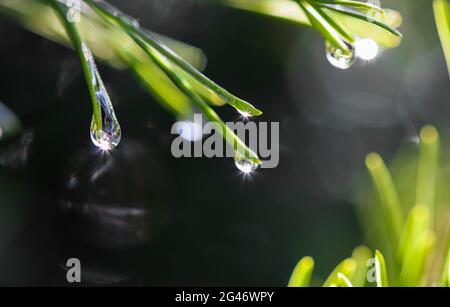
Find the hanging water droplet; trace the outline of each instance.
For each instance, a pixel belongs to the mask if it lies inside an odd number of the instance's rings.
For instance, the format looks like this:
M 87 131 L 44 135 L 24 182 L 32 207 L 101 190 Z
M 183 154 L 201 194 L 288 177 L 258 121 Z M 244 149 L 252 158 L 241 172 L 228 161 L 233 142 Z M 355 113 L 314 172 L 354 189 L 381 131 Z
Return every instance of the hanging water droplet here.
M 108 150 L 112 149 L 118 145 L 120 141 L 121 137 L 121 129 L 111 105 L 107 93 L 103 91 L 100 91 L 95 94 L 100 107 L 101 113 L 101 118 L 102 126 L 99 128 L 96 121 L 94 115 L 92 119 L 90 131 L 91 139 L 94 144 L 95 145 L 103 150 Z
M 345 54 L 341 49 L 337 48 L 331 44 L 327 41 L 326 40 L 325 45 L 326 55 L 329 62 L 335 67 L 341 69 L 346 69 L 350 68 L 353 64 L 355 60 L 355 49 L 353 45 L 347 44 L 350 50 L 350 54 Z
M 258 169 L 259 165 L 258 163 L 254 162 L 251 158 L 247 157 L 243 157 L 243 156 L 237 153 L 235 155 L 235 164 L 238 169 L 245 174 L 249 174 L 254 171 Z
M 245 118 L 251 117 L 251 114 L 249 112 L 245 111 L 237 110 L 240 115 L 244 118 L 247 119 Z
M 82 45 L 83 53 L 86 59 L 90 69 L 92 77 L 92 82 L 95 93 L 95 99 L 100 112 L 101 126 L 98 125 L 94 115 L 92 118 L 90 132 L 91 139 L 95 146 L 96 146 L 103 150 L 111 150 L 119 144 L 121 137 L 121 129 L 113 108 L 110 98 L 102 81 L 95 63 L 92 53 L 84 43 Z

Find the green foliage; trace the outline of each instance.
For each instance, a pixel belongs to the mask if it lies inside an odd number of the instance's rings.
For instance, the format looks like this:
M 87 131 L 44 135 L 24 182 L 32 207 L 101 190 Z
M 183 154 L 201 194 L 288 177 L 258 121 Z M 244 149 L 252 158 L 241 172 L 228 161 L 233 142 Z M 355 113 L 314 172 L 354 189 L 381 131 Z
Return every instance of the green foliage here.
M 335 268 L 330 274 L 322 286 L 327 287 L 335 287 L 343 285 L 348 286 L 347 280 L 351 279 L 356 270 L 357 266 L 357 261 L 352 258 L 348 258 L 339 263 Z
M 445 173 L 440 166 L 440 157 L 445 154 L 440 149 L 440 139 L 437 130 L 431 126 L 425 126 L 420 130 L 418 155 L 411 151 L 401 151 L 390 169 L 385 168 L 385 175 L 391 178 L 388 185 L 383 186 L 377 185 L 377 176 L 370 164 L 366 163 L 375 187 L 373 196 L 373 190 L 360 187 L 366 196 L 358 200 L 361 214 L 364 218 L 362 223 L 368 233 L 372 233 L 370 240 L 377 247 L 382 248 L 387 257 L 386 262 L 389 275 L 389 284 L 396 286 L 409 286 L 432 285 L 440 284 L 440 275 L 444 270 L 446 251 L 448 247 L 448 225 L 449 218 L 448 205 L 449 195 L 441 192 L 440 187 L 446 182 Z M 399 213 L 407 218 L 401 223 L 401 232 L 396 245 L 388 228 L 391 220 L 396 220 Z M 395 193 L 396 210 L 387 212 L 384 208 L 385 194 Z M 370 159 L 371 153 L 366 160 Z
M 368 268 L 367 264 L 370 260 L 372 256 L 372 253 L 368 247 L 364 246 L 360 246 L 354 249 L 351 258 L 356 262 L 356 268 L 351 280 L 352 285 L 359 287 L 364 286 L 367 278 Z
M 385 223 L 385 227 L 387 231 L 390 242 L 390 246 L 393 247 L 397 246 L 400 238 L 404 218 L 403 213 L 400 207 L 398 196 L 393 183 L 389 172 L 381 157 L 375 153 L 370 153 L 366 158 L 366 166 L 372 178 L 375 187 L 378 193 L 380 199 L 380 203 Z
M 269 16 L 291 22 L 294 24 L 311 26 L 318 30 L 324 38 L 336 48 L 341 49 L 345 55 L 350 52 L 348 45 L 352 43 L 356 37 L 373 39 L 380 46 L 386 48 L 391 48 L 395 47 L 400 43 L 402 35 L 396 29 L 401 23 L 401 16 L 398 12 L 387 9 L 382 9 L 374 5 L 358 1 L 348 0 L 213 0 L 215 3 L 266 16 Z
M 345 287 L 360 286 L 365 279 L 366 271 L 366 263 L 369 256 L 366 254 L 367 248 L 363 247 L 359 247 L 353 252 L 355 253 L 351 257 L 340 262 L 330 274 L 323 284 L 324 287 Z M 301 259 L 295 268 L 291 276 L 288 286 L 291 287 L 305 287 L 309 286 L 314 266 L 314 259 L 308 256 Z
M 94 103 L 95 97 L 87 62 L 81 49 L 82 43 L 90 47 L 95 55 L 117 67 L 130 69 L 156 99 L 170 111 L 180 118 L 189 118 L 192 114 L 194 107 L 199 108 L 208 119 L 217 123 L 224 129 L 223 138 L 237 151 L 240 156 L 248 158 L 257 164 L 261 163 L 256 154 L 227 127 L 210 105 L 220 106 L 227 103 L 246 116 L 257 116 L 263 113 L 247 102 L 233 95 L 209 79 L 196 69 L 194 65 L 201 69 L 201 63 L 206 61 L 201 51 L 185 44 L 155 34 L 140 27 L 135 19 L 126 15 L 116 8 L 111 6 L 104 1 L 94 0 L 85 0 L 86 5 L 82 6 L 80 22 L 71 22 L 67 20 L 69 9 L 65 4 L 55 0 L 25 0 L 21 2 L 6 0 L 0 0 L 0 10 L 4 13 L 15 18 L 27 27 L 45 36 L 73 47 L 79 55 L 93 103 L 93 111 L 97 126 L 101 127 L 100 111 L 98 105 Z M 199 57 L 204 59 L 199 62 Z
M 99 105 L 97 102 L 95 91 L 95 86 L 92 80 L 96 78 L 89 67 L 88 58 L 87 60 L 86 56 L 83 51 L 83 42 L 77 29 L 76 24 L 68 21 L 66 17 L 68 13 L 68 8 L 64 5 L 59 4 L 59 2 L 55 0 L 48 0 L 49 4 L 54 8 L 58 15 L 75 50 L 79 56 L 82 68 L 90 94 L 92 105 L 94 118 L 97 126 L 100 130 L 102 126 L 101 111 Z
M 89 8 L 83 7 L 81 14 L 81 22 L 76 23 L 76 29 L 83 40 L 89 47 L 97 58 L 110 65 L 119 69 L 130 69 L 149 92 L 159 103 L 176 116 L 181 118 L 188 117 L 192 111 L 191 104 L 189 100 L 170 80 L 165 74 L 133 40 L 130 36 L 119 27 L 108 24 L 97 14 Z M 72 48 L 73 45 L 58 15 L 45 0 L 0 0 L 0 12 L 18 22 L 31 31 Z M 157 35 L 158 39 L 168 46 L 192 65 L 198 69 L 202 69 L 207 58 L 200 49 L 161 35 Z M 209 100 L 215 105 L 223 105 L 224 101 L 212 94 Z M 200 92 L 200 88 L 195 88 Z
M 375 248 L 383 250 L 384 255 L 376 249 L 372 264 L 369 250 L 363 246 L 355 249 L 351 257 L 340 263 L 325 281 L 324 286 L 359 286 L 370 285 L 367 281 L 371 276 L 371 268 L 374 272 L 374 281 L 378 287 L 395 286 L 449 286 L 450 263 L 449 230 L 450 212 L 448 206 L 450 202 L 450 194 L 446 193 L 449 174 L 439 167 L 440 156 L 449 154 L 440 151 L 440 139 L 437 130 L 431 126 L 426 126 L 420 130 L 419 156 L 415 157 L 410 153 L 400 152 L 397 164 L 391 167 L 394 171 L 394 176 L 377 153 L 370 153 L 366 159 L 366 166 L 372 180 L 373 188 L 363 185 L 359 186 L 357 200 L 362 218 L 362 225 L 367 234 L 371 234 L 369 241 Z M 297 268 L 292 275 L 301 276 L 306 273 Z M 414 202 L 409 206 L 404 202 Z M 439 188 L 445 185 L 445 189 Z
M 204 54 L 198 49 L 151 32 L 140 27 L 137 21 L 104 1 L 98 0 L 83 0 L 81 20 L 74 23 L 67 20 L 68 8 L 65 4 L 55 0 L 0 0 L 0 12 L 14 18 L 26 27 L 40 34 L 73 47 L 79 55 L 93 103 L 93 112 L 97 127 L 101 127 L 99 104 L 94 103 L 95 98 L 86 60 L 81 50 L 81 43 L 86 44 L 97 57 L 117 67 L 130 69 L 150 93 L 164 106 L 178 117 L 189 118 L 192 114 L 194 108 L 199 108 L 209 120 L 217 123 L 224 128 L 223 137 L 241 156 L 248 158 L 259 165 L 260 160 L 224 123 L 210 105 L 217 106 L 228 104 L 243 114 L 250 116 L 257 116 L 263 114 L 257 108 L 227 91 L 201 73 L 197 68 L 201 68 L 205 60 Z M 381 45 L 387 47 L 394 47 L 399 43 L 401 35 L 394 27 L 399 25 L 400 15 L 369 4 L 350 0 L 256 0 L 222 0 L 213 2 L 278 17 L 298 23 L 315 27 L 330 44 L 346 55 L 352 53 L 351 46 L 356 36 L 372 38 Z M 294 9 L 293 13 L 288 12 L 290 8 Z
M 387 271 L 385 262 L 384 257 L 380 251 L 376 250 L 375 255 L 375 261 L 376 281 L 377 287 L 386 287 L 389 285 L 388 280 Z

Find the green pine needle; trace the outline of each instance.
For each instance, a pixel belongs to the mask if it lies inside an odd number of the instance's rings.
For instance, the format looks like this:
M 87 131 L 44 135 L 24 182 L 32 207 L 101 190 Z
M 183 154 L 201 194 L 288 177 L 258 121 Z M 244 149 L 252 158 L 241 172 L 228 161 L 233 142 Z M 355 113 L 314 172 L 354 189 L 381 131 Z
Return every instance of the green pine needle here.
M 450 248 L 449 246 L 446 258 L 445 257 L 443 267 L 441 279 L 441 284 L 444 286 L 450 287 Z
M 104 2 L 96 0 L 85 0 L 86 3 L 107 21 L 119 24 L 129 35 L 135 39 L 138 38 L 142 40 L 194 78 L 201 84 L 218 95 L 225 100 L 225 102 L 232 106 L 239 111 L 247 114 L 250 116 L 258 116 L 262 114 L 262 112 L 249 103 L 233 95 L 218 85 L 198 71 L 190 64 L 164 44 L 155 36 L 151 33 L 134 24 L 134 20 L 125 16 L 124 14 L 120 13 L 116 16 L 115 12 L 120 12 L 115 8 L 108 6 L 111 9 L 105 9 Z
M 403 37 L 401 33 L 396 28 L 392 27 L 386 23 L 375 18 L 368 18 L 367 14 L 364 14 L 357 11 L 349 10 L 348 10 L 344 8 L 332 6 L 326 6 L 327 9 L 332 10 L 351 17 L 373 24 L 398 37 L 401 38 Z
M 352 283 L 350 282 L 349 278 L 347 278 L 345 274 L 339 272 L 337 275 L 337 286 L 340 287 L 353 287 Z
M 324 283 L 323 287 L 330 287 L 334 285 L 334 286 L 341 285 L 342 282 L 338 275 L 341 274 L 345 275 L 348 279 L 351 279 L 356 270 L 357 266 L 357 262 L 353 259 L 351 258 L 347 258 L 337 265 Z
M 74 48 L 79 56 L 82 68 L 90 95 L 92 104 L 94 118 L 96 125 L 97 129 L 102 129 L 102 122 L 100 106 L 97 102 L 95 91 L 95 87 L 92 80 L 96 77 L 93 76 L 87 60 L 82 48 L 83 41 L 74 23 L 67 20 L 68 10 L 67 6 L 59 3 L 57 0 L 48 0 L 49 5 L 53 7 L 60 19 L 72 43 Z
M 308 25 L 314 27 L 321 33 L 325 40 L 327 40 L 336 48 L 342 49 L 343 54 L 349 55 L 349 50 L 342 42 L 350 43 L 354 41 L 356 36 L 363 38 L 370 38 L 377 42 L 381 47 L 390 48 L 397 46 L 402 36 L 401 34 L 395 27 L 399 25 L 401 17 L 397 12 L 390 10 L 385 10 L 372 4 L 358 1 L 346 0 L 206 0 L 204 1 L 211 2 L 262 15 L 278 18 L 295 24 Z M 373 27 L 383 30 L 374 32 Z
M 385 261 L 383 256 L 380 251 L 376 250 L 375 255 L 375 259 L 376 279 L 377 287 L 387 287 L 389 286 L 388 281 L 388 276 Z
M 434 212 L 435 201 L 436 185 L 439 157 L 439 136 L 437 130 L 431 126 L 424 126 L 420 132 L 420 151 L 417 172 L 416 202 L 416 204 L 424 204 L 429 208 L 429 212 L 432 216 Z
M 404 218 L 397 192 L 388 169 L 379 155 L 375 153 L 372 153 L 366 156 L 366 166 L 371 176 L 378 195 L 383 213 L 386 228 L 389 235 L 390 246 L 394 249 L 397 247 L 401 235 Z
M 289 281 L 288 287 L 308 287 L 314 270 L 314 259 L 308 256 L 301 258 L 300 260 L 295 267 L 293 272 Z
M 352 51 L 350 49 L 348 45 L 343 39 L 339 33 L 339 30 L 334 27 L 327 20 L 316 8 L 307 1 L 299 0 L 298 3 L 304 11 L 308 17 L 311 23 L 322 35 L 325 39 L 327 41 L 336 48 L 342 51 L 342 55 L 351 55 Z
M 313 273 L 314 267 L 314 261 L 312 257 L 306 256 L 299 261 L 294 269 L 288 284 L 288 287 L 305 287 L 309 286 L 311 278 Z
M 364 246 L 359 246 L 353 250 L 352 256 L 351 258 L 355 260 L 357 265 L 354 273 L 351 279 L 351 283 L 356 287 L 363 287 L 366 283 L 368 267 L 367 264 L 369 260 L 372 256 L 372 253 L 368 247 Z
M 351 8 L 364 11 L 374 11 L 383 14 L 385 13 L 383 9 L 377 6 L 370 3 L 348 0 L 309 0 L 316 5 L 324 6 L 335 5 L 339 5 L 345 7 Z
M 441 41 L 444 54 L 447 63 L 449 76 L 450 78 L 450 2 L 447 0 L 434 0 L 433 4 L 433 8 L 437 30 Z
M 341 25 L 340 25 L 338 21 L 333 19 L 327 14 L 319 7 L 315 6 L 316 11 L 321 15 L 323 19 L 329 23 L 329 25 L 333 27 L 346 42 L 353 43 L 355 42 L 355 38 L 351 35 L 347 29 L 346 29 Z

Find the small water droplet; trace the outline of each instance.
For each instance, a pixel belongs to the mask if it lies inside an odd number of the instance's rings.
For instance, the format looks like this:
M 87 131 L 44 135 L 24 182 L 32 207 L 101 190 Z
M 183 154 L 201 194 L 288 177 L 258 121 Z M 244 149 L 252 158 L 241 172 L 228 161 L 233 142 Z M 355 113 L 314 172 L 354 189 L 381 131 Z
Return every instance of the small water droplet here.
M 121 130 L 120 125 L 116 117 L 110 98 L 102 81 L 95 63 L 92 53 L 84 43 L 82 45 L 83 52 L 91 70 L 92 82 L 95 92 L 96 103 L 97 103 L 100 111 L 101 123 L 101 128 L 97 123 L 94 115 L 92 118 L 90 132 L 91 139 L 95 146 L 96 146 L 103 150 L 109 150 L 114 148 L 119 144 L 121 137 Z
M 235 156 L 235 164 L 238 169 L 242 172 L 246 174 L 249 174 L 254 171 L 258 169 L 259 165 L 259 164 L 253 161 L 252 160 L 251 158 L 247 158 L 242 156 L 241 155 L 236 153 Z
M 245 111 L 237 110 L 240 115 L 244 118 L 252 117 L 251 116 L 251 114 L 249 112 Z
M 344 54 L 342 50 L 333 46 L 327 41 L 326 40 L 325 45 L 326 55 L 329 62 L 335 67 L 341 69 L 346 69 L 350 68 L 353 64 L 355 60 L 355 49 L 353 45 L 348 44 L 348 46 L 351 52 L 349 55 Z

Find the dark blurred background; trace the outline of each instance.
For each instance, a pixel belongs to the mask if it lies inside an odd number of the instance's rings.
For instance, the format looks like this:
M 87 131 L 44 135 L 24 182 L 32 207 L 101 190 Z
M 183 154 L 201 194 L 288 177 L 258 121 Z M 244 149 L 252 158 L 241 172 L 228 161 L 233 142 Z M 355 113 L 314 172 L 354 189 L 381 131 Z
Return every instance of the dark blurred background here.
M 323 278 L 340 260 L 349 256 L 354 247 L 365 242 L 351 200 L 352 190 L 363 169 L 364 156 L 371 151 L 378 151 L 389 161 L 402 142 L 415 142 L 418 129 L 425 124 L 435 124 L 440 131 L 448 130 L 450 112 L 448 75 L 433 19 L 431 2 L 427 0 L 382 1 L 383 6 L 402 12 L 404 40 L 398 48 L 387 51 L 370 63 L 357 62 L 348 72 L 335 69 L 325 59 L 323 38 L 312 29 L 192 0 L 110 0 L 114 4 L 139 19 L 142 26 L 201 48 L 209 58 L 205 74 L 235 94 L 253 103 L 265 113 L 257 121 L 280 121 L 280 164 L 276 169 L 259 169 L 251 179 L 241 177 L 230 159 L 174 159 L 170 153 L 172 117 L 153 100 L 130 72 L 99 66 L 123 130 L 123 141 L 115 152 L 105 157 L 95 153 L 88 134 L 91 117 L 89 96 L 75 52 L 24 30 L 9 20 L 0 19 L 0 101 L 15 113 L 23 123 L 25 133 L 0 146 L 0 285 L 66 285 L 65 261 L 72 257 L 80 258 L 84 284 L 99 285 L 286 286 L 292 269 L 300 257 L 311 254 L 316 260 L 316 278 Z M 224 107 L 217 110 L 226 121 L 238 120 L 235 110 Z M 100 176 L 100 181 L 89 180 L 93 175 Z

